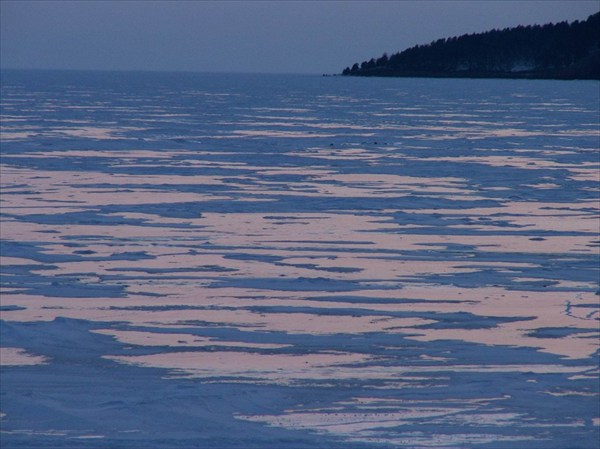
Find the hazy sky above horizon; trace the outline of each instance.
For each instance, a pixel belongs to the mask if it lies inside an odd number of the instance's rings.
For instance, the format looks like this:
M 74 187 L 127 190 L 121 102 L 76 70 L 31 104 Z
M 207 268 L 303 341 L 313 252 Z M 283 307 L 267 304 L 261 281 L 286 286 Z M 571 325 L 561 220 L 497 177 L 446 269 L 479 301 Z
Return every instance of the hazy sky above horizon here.
M 0 63 L 3 68 L 47 68 L 125 70 L 153 70 L 235 72 L 339 73 L 345 66 L 387 53 L 394 53 L 414 45 L 428 43 L 435 39 L 505 27 L 563 21 L 583 20 L 600 9 L 598 0 L 559 0 L 381 1 L 118 1 L 54 1 L 0 0 Z

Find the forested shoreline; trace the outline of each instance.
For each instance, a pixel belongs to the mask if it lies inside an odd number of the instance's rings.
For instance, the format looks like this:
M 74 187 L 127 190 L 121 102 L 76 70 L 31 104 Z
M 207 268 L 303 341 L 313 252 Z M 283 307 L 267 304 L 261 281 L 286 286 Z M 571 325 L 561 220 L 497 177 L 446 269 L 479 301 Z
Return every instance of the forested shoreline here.
M 357 63 L 343 70 L 342 75 L 349 76 L 428 77 L 519 78 L 576 79 L 600 79 L 600 12 L 589 16 L 585 21 L 563 22 L 553 24 L 521 26 L 439 39 L 428 44 L 415 46 L 389 56 L 385 53 L 380 57 Z

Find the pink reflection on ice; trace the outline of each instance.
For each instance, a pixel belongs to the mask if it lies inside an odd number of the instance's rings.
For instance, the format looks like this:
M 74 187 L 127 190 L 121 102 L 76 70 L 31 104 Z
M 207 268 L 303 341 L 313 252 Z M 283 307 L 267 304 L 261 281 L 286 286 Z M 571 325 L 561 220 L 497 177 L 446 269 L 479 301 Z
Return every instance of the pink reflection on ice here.
M 339 352 L 296 355 L 282 354 L 265 354 L 229 351 L 209 351 L 207 352 L 176 352 L 139 356 L 104 356 L 109 359 L 124 363 L 162 368 L 174 369 L 182 375 L 186 376 L 207 378 L 214 377 L 233 377 L 250 378 L 278 383 L 287 383 L 294 380 L 305 379 L 327 379 L 338 369 L 350 364 L 363 362 L 369 358 L 364 355 Z
M 564 373 L 582 373 L 594 367 L 590 365 L 570 366 L 545 364 L 505 365 L 464 365 L 448 364 L 440 366 L 426 366 L 410 365 L 404 366 L 377 364 L 377 360 L 386 361 L 369 355 L 344 352 L 323 352 L 295 355 L 282 353 L 278 354 L 265 354 L 249 352 L 223 351 L 185 351 L 181 352 L 169 352 L 135 356 L 120 356 L 108 355 L 104 357 L 121 363 L 158 368 L 170 369 L 172 375 L 184 377 L 211 378 L 235 377 L 256 379 L 266 383 L 288 384 L 301 381 L 357 379 L 392 380 L 398 381 L 405 377 L 409 380 L 416 374 L 423 373 L 454 372 L 489 372 Z
M 570 358 L 584 358 L 595 352 L 596 315 L 586 305 L 596 300 L 592 293 L 509 290 L 482 285 L 472 289 L 424 283 L 420 278 L 444 274 L 475 273 L 483 269 L 512 270 L 536 268 L 536 264 L 439 259 L 423 261 L 389 257 L 389 249 L 401 252 L 443 248 L 450 244 L 470 245 L 479 252 L 550 254 L 562 258 L 595 251 L 593 243 L 599 225 L 596 202 L 584 201 L 569 205 L 547 202 L 507 201 L 496 207 L 459 209 L 406 210 L 402 213 L 435 214 L 448 221 L 448 228 L 465 230 L 464 234 L 446 235 L 419 234 L 419 225 L 404 225 L 391 220 L 396 209 L 378 210 L 376 216 L 345 211 L 334 213 L 212 213 L 199 210 L 197 216 L 183 219 L 136 212 L 110 214 L 116 225 L 40 224 L 8 218 L 2 222 L 2 238 L 39 244 L 42 254 L 73 255 L 75 249 L 65 244 L 81 237 L 92 256 L 69 262 L 56 262 L 42 271 L 45 276 L 73 277 L 84 283 L 124 283 L 126 298 L 54 298 L 23 294 L 17 289 L 3 292 L 3 303 L 26 308 L 2 312 L 8 321 L 38 321 L 64 317 L 166 328 L 209 325 L 231 326 L 246 331 L 320 335 L 377 332 L 407 334 L 419 341 L 450 339 L 492 345 L 526 346 Z M 111 175 L 106 173 L 34 170 L 2 166 L 2 184 L 12 195 L 3 195 L 3 209 L 15 215 L 83 211 L 90 206 L 160 204 L 212 201 L 272 201 L 272 195 L 359 198 L 408 196 L 415 190 L 440 198 L 481 199 L 462 178 L 340 173 L 320 167 L 278 167 L 200 160 L 201 152 L 136 150 L 118 152 L 73 150 L 26 154 L 22 157 L 93 157 L 116 158 L 121 165 L 138 166 L 173 164 L 225 168 L 239 172 L 235 182 L 220 176 Z M 561 168 L 584 180 L 598 169 L 594 164 L 577 166 L 517 155 L 435 159 L 448 161 L 525 168 Z M 355 281 L 354 301 L 335 300 L 348 292 L 326 292 L 332 300 L 324 300 L 322 291 L 283 291 L 269 285 L 269 278 L 316 280 L 322 279 Z M 435 313 L 466 312 L 480 316 L 528 318 L 486 329 L 421 329 L 424 324 L 436 323 Z M 109 334 L 132 344 L 155 344 L 177 346 L 219 346 L 213 340 L 193 339 L 178 332 L 162 335 L 115 331 Z M 353 159 L 376 165 L 386 151 L 357 148 L 311 148 L 295 153 L 322 159 Z M 178 184 L 229 186 L 244 195 L 177 192 Z M 576 328 L 580 331 L 559 339 L 534 337 L 536 330 L 547 327 Z M 262 288 L 233 288 L 222 285 L 224 279 L 266 279 Z M 480 219 L 490 216 L 527 231 L 529 235 L 503 235 L 507 228 Z M 334 314 L 275 312 L 275 307 L 326 309 Z M 268 175 L 304 174 L 304 181 L 282 183 L 269 180 Z M 120 260 L 112 255 L 125 252 L 144 252 L 152 259 Z M 429 312 L 431 319 L 393 317 L 393 313 L 402 312 Z M 11 265 L 36 264 L 24 258 L 7 258 L 1 263 Z M 557 287 L 576 289 L 589 286 L 558 279 Z M 541 231 L 583 233 L 590 235 L 548 235 L 532 240 Z M 303 137 L 319 135 L 277 130 L 277 136 Z M 448 132 L 452 127 L 420 127 L 421 131 Z M 226 257 L 232 251 L 255 257 L 244 259 Z M 531 279 L 515 276 L 512 280 L 517 288 Z M 141 224 L 118 224 L 119 219 L 142 220 Z M 81 128 L 80 137 L 103 130 Z M 470 218 L 470 224 L 455 224 L 455 217 Z M 270 129 L 244 135 L 272 136 Z M 102 280 L 111 275 L 122 276 L 126 281 Z M 140 186 L 126 191 L 117 189 L 120 184 Z M 147 187 L 160 184 L 174 188 L 170 191 Z M 387 303 L 372 302 L 372 298 L 398 299 Z M 542 182 L 533 188 L 547 189 L 554 186 Z M 252 305 L 264 308 L 260 314 L 250 310 Z M 240 342 L 227 342 L 234 346 L 252 348 Z M 579 306 L 566 313 L 568 302 Z M 165 306 L 164 310 L 148 310 L 155 305 Z M 20 193 L 22 183 L 28 185 L 28 192 Z M 141 293 L 165 295 L 155 299 Z M 161 159 L 148 164 L 143 158 Z M 496 131 L 476 130 L 479 135 Z M 485 236 L 467 231 L 485 231 Z M 350 308 L 360 313 L 348 314 Z
M 273 426 L 295 429 L 308 429 L 324 434 L 340 435 L 351 441 L 376 442 L 395 445 L 396 441 L 402 448 L 411 443 L 411 447 L 422 447 L 421 442 L 428 446 L 441 445 L 454 448 L 454 444 L 462 444 L 466 441 L 494 442 L 502 440 L 502 436 L 471 433 L 467 434 L 438 434 L 432 439 L 430 435 L 425 439 L 414 434 L 404 434 L 396 439 L 391 439 L 384 429 L 405 425 L 412 425 L 415 421 L 432 425 L 440 425 L 513 427 L 520 425 L 521 414 L 513 413 L 491 413 L 481 408 L 488 402 L 501 402 L 503 398 L 481 399 L 462 399 L 438 401 L 371 398 L 353 398 L 352 400 L 337 402 L 327 408 L 288 410 L 283 415 L 236 415 L 237 419 L 266 423 Z M 509 437 L 504 440 L 519 440 L 519 437 Z
M 142 346 L 159 346 L 182 347 L 204 347 L 208 346 L 213 347 L 221 346 L 235 348 L 274 349 L 286 348 L 292 346 L 285 344 L 254 343 L 235 341 L 222 341 L 207 337 L 203 337 L 190 334 L 174 333 L 162 333 L 135 331 L 126 331 L 106 329 L 92 331 L 96 333 L 113 336 L 119 341 L 125 343 Z
M 43 356 L 35 355 L 28 353 L 25 349 L 12 347 L 0 347 L 0 366 L 12 366 L 35 365 L 44 364 L 48 362 L 47 358 Z

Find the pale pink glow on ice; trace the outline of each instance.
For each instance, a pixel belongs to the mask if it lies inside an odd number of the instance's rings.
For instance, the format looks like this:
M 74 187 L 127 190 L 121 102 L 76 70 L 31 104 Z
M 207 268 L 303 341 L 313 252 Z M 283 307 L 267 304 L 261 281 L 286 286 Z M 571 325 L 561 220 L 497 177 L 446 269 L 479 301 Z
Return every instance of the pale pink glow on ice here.
M 162 151 L 144 150 L 136 150 L 132 149 L 127 151 L 89 150 L 63 150 L 47 151 L 28 153 L 23 153 L 13 157 L 30 159 L 43 158 L 58 158 L 73 157 L 84 158 L 88 157 L 114 159 L 132 161 L 144 158 L 162 158 L 167 159 L 173 156 L 179 156 L 189 154 L 189 151 L 173 150 Z M 67 174 L 71 174 L 74 172 L 62 172 Z M 48 173 L 61 173 L 53 171 Z M 90 172 L 86 172 L 88 175 Z
M 123 331 L 106 329 L 92 331 L 101 334 L 113 336 L 119 341 L 130 344 L 142 346 L 159 346 L 182 347 L 195 347 L 218 346 L 237 348 L 276 349 L 290 347 L 293 345 L 281 344 L 253 343 L 234 341 L 222 341 L 207 337 L 202 337 L 189 334 L 173 333 L 161 333 L 134 331 Z
M 79 178 L 75 172 L 50 172 L 32 171 L 2 167 L 3 187 L 7 191 L 12 188 L 11 184 L 27 184 L 31 193 L 7 195 L 2 195 L 2 205 L 3 209 L 18 208 L 20 213 L 36 213 L 41 208 L 45 208 L 54 202 L 62 208 L 75 208 L 80 209 L 87 206 L 97 206 L 115 204 L 132 204 L 181 203 L 198 201 L 231 199 L 229 196 L 194 193 L 172 192 L 155 189 L 138 188 L 134 190 L 109 188 L 92 186 L 86 189 L 83 185 L 97 183 L 101 184 L 110 183 L 110 176 L 103 176 L 86 174 Z M 113 179 L 112 183 L 129 183 L 140 184 L 140 177 L 133 177 L 135 182 L 124 176 Z M 221 184 L 217 179 L 194 180 L 197 183 L 203 180 L 203 184 Z M 156 179 L 145 179 L 143 183 L 149 185 L 153 182 L 161 183 Z M 77 189 L 71 186 L 78 185 Z M 25 208 L 31 208 L 30 212 Z
M 421 336 L 408 335 L 407 338 L 419 341 L 453 340 L 466 341 L 488 345 L 501 345 L 519 347 L 537 347 L 540 351 L 560 355 L 567 359 L 578 359 L 592 356 L 599 347 L 596 338 L 597 330 L 593 328 L 588 332 L 581 332 L 559 338 L 547 338 L 531 337 L 527 335 L 536 328 L 523 329 L 523 325 L 518 325 L 512 324 L 501 324 L 497 327 L 492 329 L 439 329 L 429 330 Z M 538 323 L 539 328 L 547 327 L 545 323 Z
M 585 200 L 572 204 L 532 201 L 505 201 L 491 207 L 420 209 L 378 209 L 376 215 L 346 211 L 307 213 L 223 213 L 203 211 L 202 201 L 275 201 L 272 196 L 321 198 L 400 199 L 418 193 L 431 199 L 446 198 L 470 201 L 488 199 L 461 177 L 423 177 L 389 174 L 347 174 L 317 165 L 319 160 L 351 160 L 375 166 L 388 159 L 424 159 L 399 153 L 397 146 L 383 148 L 310 148 L 285 154 L 313 158 L 315 165 L 295 167 L 204 160 L 200 157 L 228 153 L 185 150 L 65 150 L 24 153 L 21 158 L 104 158 L 121 167 L 185 167 L 235 170 L 236 175 L 143 175 L 25 169 L 2 165 L 2 175 L 4 212 L 17 215 L 80 212 L 99 206 L 156 204 L 176 208 L 199 203 L 197 215 L 186 209 L 186 218 L 166 217 L 150 213 L 124 212 L 105 214 L 114 224 L 40 224 L 8 218 L 1 222 L 3 239 L 36 243 L 44 255 L 72 255 L 80 248 L 67 246 L 79 236 L 90 253 L 75 261 L 44 264 L 21 257 L 2 258 L 2 265 L 46 265 L 31 272 L 90 284 L 125 285 L 123 298 L 57 298 L 28 294 L 17 289 L 3 291 L 3 305 L 17 306 L 2 312 L 5 321 L 49 321 L 60 317 L 112 323 L 126 328 L 95 331 L 129 345 L 181 348 L 228 347 L 239 351 L 179 351 L 132 357 L 107 355 L 118 362 L 173 369 L 185 376 L 206 377 L 232 376 L 285 384 L 301 380 L 354 379 L 381 379 L 400 384 L 416 373 L 443 369 L 439 367 L 350 366 L 376 360 L 358 353 L 315 353 L 300 356 L 241 352 L 286 349 L 290 345 L 217 340 L 182 331 L 207 326 L 229 327 L 248 332 L 317 335 L 387 333 L 418 341 L 455 340 L 481 344 L 526 347 L 572 359 L 584 359 L 597 351 L 597 316 L 589 306 L 598 300 L 592 293 L 527 290 L 526 283 L 539 280 L 518 275 L 521 269 L 538 267 L 531 263 L 478 261 L 466 256 L 458 260 L 401 258 L 404 252 L 429 250 L 435 252 L 451 244 L 473 246 L 474 250 L 505 254 L 537 254 L 567 259 L 579 253 L 594 253 L 600 221 L 597 202 Z M 420 417 L 409 409 L 384 416 L 378 412 L 359 414 L 303 413 L 252 419 L 286 427 L 318 427 L 367 439 L 369 430 Z M 417 132 L 432 140 L 540 135 L 538 131 L 491 127 L 492 123 L 459 121 L 435 126 L 386 126 L 382 128 Z M 493 156 L 439 157 L 434 160 L 501 167 L 568 170 L 575 180 L 597 180 L 598 164 L 560 164 L 540 157 Z M 473 289 L 435 284 L 436 276 L 477 272 L 488 268 L 515 274 L 510 280 L 523 291 L 483 285 Z M 434 329 L 422 327 L 437 323 L 435 313 L 465 313 L 483 317 L 511 317 L 523 319 L 482 329 Z M 238 130 L 221 138 L 308 138 L 336 136 L 325 131 L 346 125 L 311 123 L 316 132 L 280 129 Z M 280 291 L 272 280 L 302 278 L 306 282 L 323 279 L 355 282 L 351 291 Z M 452 360 L 439 360 L 447 371 L 581 372 L 583 368 L 546 365 L 454 366 Z M 391 220 L 394 213 L 436 215 L 458 234 L 418 233 L 426 224 L 400 224 Z M 97 139 L 114 139 L 139 128 L 82 127 L 54 129 L 56 134 Z M 535 331 L 546 328 L 573 328 L 579 331 L 560 338 L 536 338 Z M 43 363 L 45 358 L 7 348 L 8 359 Z M 228 288 L 226 280 L 265 279 L 258 288 Z M 179 186 L 218 186 L 217 193 L 179 192 Z M 8 139 L 26 138 L 38 132 L 32 129 L 14 129 L 2 136 Z M 563 289 L 591 287 L 562 279 L 548 279 Z M 144 260 L 117 260 L 116 253 L 146 253 Z M 303 180 L 282 182 L 269 178 L 284 175 L 301 175 Z M 144 332 L 127 329 L 136 326 L 153 326 L 167 332 Z M 402 313 L 429 313 L 430 319 L 393 316 Z M 550 181 L 528 186 L 539 190 L 559 187 Z M 371 137 L 378 129 L 356 126 L 351 128 Z M 450 419 L 453 408 L 428 411 L 438 415 Z M 500 415 L 488 419 L 506 423 L 517 417 Z M 333 314 L 293 311 L 313 307 Z M 531 240 L 548 231 L 586 235 L 547 235 Z M 232 252 L 254 257 L 245 259 L 226 257 Z M 118 223 L 122 220 L 143 220 L 139 225 Z M 589 135 L 585 130 L 555 135 Z M 263 122 L 275 128 L 290 124 Z M 505 235 L 516 228 L 524 234 Z M 291 308 L 287 313 L 275 311 L 282 307 Z M 164 295 L 150 298 L 143 293 Z M 547 154 L 564 154 L 558 149 Z
M 237 418 L 255 422 L 264 422 L 274 426 L 298 429 L 308 429 L 315 430 L 320 433 L 330 433 L 342 435 L 359 435 L 364 430 L 399 426 L 408 424 L 411 420 L 438 417 L 464 412 L 464 408 L 445 408 L 429 409 L 421 407 L 417 409 L 407 409 L 395 412 L 342 412 L 338 411 L 305 413 L 299 412 L 280 415 L 261 415 L 249 416 L 237 415 Z
M 586 215 L 586 209 L 598 209 L 600 206 L 597 201 L 581 201 L 575 204 L 556 203 L 532 201 L 520 202 L 513 201 L 511 202 L 504 202 L 501 207 L 478 208 L 467 208 L 458 210 L 441 208 L 437 209 L 420 209 L 413 213 L 438 213 L 444 215 L 450 215 L 463 214 L 466 216 L 473 216 L 500 215 L 500 219 L 508 217 L 523 215 L 529 215 L 549 217 L 558 216 L 573 216 L 577 217 Z
M 87 126 L 89 127 L 60 127 L 54 128 L 50 131 L 38 132 L 12 132 L 0 134 L 0 140 L 22 140 L 27 139 L 33 136 L 37 136 L 60 135 L 68 137 L 80 137 L 98 140 L 111 140 L 124 138 L 121 133 L 131 131 L 137 131 L 144 130 L 144 128 L 130 127 L 109 128 L 103 127 Z
M 553 183 L 539 183 L 537 184 L 526 184 L 525 187 L 527 187 L 539 189 L 553 189 L 560 188 L 560 185 Z
M 48 362 L 47 358 L 43 356 L 29 354 L 25 349 L 12 347 L 0 347 L 0 366 L 12 366 L 35 365 L 44 364 Z
M 397 380 L 406 374 L 410 377 L 416 373 L 457 372 L 517 372 L 540 373 L 580 373 L 593 368 L 588 365 L 577 366 L 551 365 L 465 365 L 423 366 L 412 365 L 402 366 L 373 365 L 359 366 L 354 365 L 366 362 L 376 363 L 378 359 L 371 356 L 343 352 L 315 353 L 298 355 L 280 354 L 263 354 L 247 352 L 223 351 L 184 351 L 135 356 L 118 356 L 108 355 L 103 357 L 117 362 L 157 368 L 167 368 L 184 377 L 230 377 L 253 378 L 268 382 L 287 383 L 304 380 L 329 380 L 335 373 L 335 379 L 362 379 Z
M 182 238 L 182 239 L 195 237 L 184 228 L 172 230 L 166 237 L 164 227 L 153 227 L 130 225 L 109 226 L 103 225 L 65 225 L 57 228 L 53 226 L 19 222 L 13 220 L 1 222 L 3 237 L 7 238 L 41 242 L 64 242 L 63 238 L 67 236 L 93 236 L 97 238 L 103 237 L 110 241 L 114 238 L 129 239 L 155 239 L 163 242 L 169 239 Z M 122 246 L 114 246 L 111 253 L 129 250 L 139 251 L 141 246 L 130 243 Z M 61 245 L 49 248 L 45 252 L 52 252 L 60 254 L 73 251 Z M 50 234 L 42 231 L 58 229 L 59 234 Z M 205 238 L 205 234 L 199 233 L 196 237 Z M 105 241 L 106 246 L 111 242 Z
M 3 126 L 3 130 L 0 134 L 0 141 L 6 141 L 25 140 L 35 136 L 39 133 L 35 130 L 27 131 L 12 131 L 11 133 L 10 128 L 4 128 Z M 6 129 L 9 129 L 7 133 Z
M 199 377 L 233 377 L 252 378 L 279 383 L 286 383 L 290 381 L 304 379 L 327 379 L 338 370 L 352 370 L 343 366 L 367 361 L 369 356 L 341 352 L 305 354 L 301 355 L 277 354 L 262 354 L 246 352 L 224 351 L 201 352 L 177 352 L 165 353 L 142 356 L 105 356 L 105 358 L 119 362 L 161 368 L 173 368 L 186 376 Z
M 497 288 L 463 289 L 448 287 L 407 287 L 399 291 L 377 290 L 353 291 L 353 296 L 364 296 L 364 302 L 314 301 L 309 298 L 323 296 L 322 292 L 291 292 L 268 290 L 249 290 L 225 288 L 207 290 L 199 283 L 195 288 L 188 284 L 185 295 L 177 284 L 153 291 L 170 295 L 157 301 L 161 306 L 224 307 L 216 310 L 196 309 L 139 311 L 134 308 L 153 305 L 153 301 L 142 296 L 125 298 L 105 298 L 97 302 L 86 298 L 50 298 L 19 294 L 5 294 L 3 303 L 27 308 L 23 310 L 9 310 L 2 312 L 5 319 L 13 321 L 48 321 L 60 316 L 88 320 L 124 322 L 134 325 L 153 325 L 182 326 L 195 321 L 233 326 L 248 331 L 270 330 L 294 334 L 321 334 L 379 332 L 408 334 L 416 340 L 431 341 L 442 339 L 460 340 L 493 345 L 528 346 L 570 358 L 588 357 L 598 348 L 595 339 L 590 338 L 597 330 L 597 320 L 586 318 L 590 308 L 578 307 L 570 314 L 565 313 L 568 296 L 560 292 L 543 292 L 511 291 Z M 416 318 L 402 318 L 369 315 L 369 311 L 396 312 L 404 310 L 411 312 L 449 313 L 467 311 L 480 316 L 525 317 L 525 321 L 501 324 L 489 329 L 420 329 L 415 327 L 436 321 Z M 264 307 L 317 307 L 331 310 L 349 308 L 363 311 L 363 316 L 336 315 L 332 316 L 300 313 L 255 313 L 243 309 L 249 305 Z M 560 339 L 532 337 L 534 330 L 548 327 L 575 327 L 583 330 Z M 369 298 L 421 299 L 425 302 L 403 304 L 399 303 L 385 304 L 372 303 Z M 573 302 L 583 304 L 593 303 L 595 296 L 590 293 L 579 293 Z M 544 304 L 543 310 L 538 306 Z
M 569 178 L 576 181 L 590 181 L 597 182 L 599 178 L 599 168 L 593 169 L 569 168 L 569 172 L 573 173 Z M 599 189 L 597 185 L 594 190 Z
M 291 131 L 269 130 L 235 130 L 232 137 L 264 137 L 287 138 L 313 138 L 334 137 L 336 134 L 316 133 L 311 132 Z
M 399 438 L 381 437 L 381 429 L 414 424 L 413 420 L 424 419 L 442 424 L 456 416 L 455 424 L 462 425 L 469 424 L 463 418 L 471 416 L 475 424 L 485 424 L 487 419 L 489 425 L 500 426 L 509 426 L 517 422 L 518 414 L 494 414 L 484 413 L 467 415 L 460 414 L 460 408 L 425 408 L 421 406 L 415 409 L 403 409 L 399 412 L 363 413 L 343 413 L 333 410 L 326 412 L 293 412 L 282 415 L 258 415 L 252 416 L 236 415 L 236 418 L 255 422 L 266 423 L 272 426 L 282 427 L 299 430 L 308 429 L 323 434 L 330 434 L 344 436 L 348 442 L 372 443 L 381 444 L 387 447 L 407 447 L 407 443 L 413 448 L 437 448 L 460 449 L 465 441 L 481 444 L 502 441 L 521 441 L 534 439 L 526 436 L 508 436 L 493 434 L 437 434 L 420 436 L 415 432 L 404 434 Z
M 262 92 L 190 83 L 149 91 L 124 89 L 118 100 L 111 88 L 98 97 L 96 88 L 72 85 L 58 96 L 24 89 L 21 80 L 7 99 L 0 138 L 8 156 L 0 163 L 3 253 L 2 317 L 11 345 L 0 349 L 0 366 L 12 377 L 20 370 L 52 375 L 66 361 L 55 357 L 62 342 L 53 338 L 62 329 L 86 338 L 66 348 L 68 359 L 96 357 L 104 371 L 125 374 L 152 367 L 158 397 L 186 385 L 205 386 L 207 407 L 216 420 L 237 419 L 232 425 L 286 438 L 285 428 L 310 441 L 334 439 L 340 444 L 422 449 L 460 449 L 477 446 L 534 446 L 537 440 L 561 434 L 552 425 L 589 436 L 600 424 L 597 412 L 588 414 L 583 402 L 597 399 L 599 333 L 598 286 L 591 275 L 600 244 L 600 207 L 598 203 L 597 112 L 581 87 L 550 93 L 545 80 L 533 89 L 503 80 L 489 96 L 466 91 L 446 96 L 447 81 L 424 91 L 409 91 L 411 83 L 384 80 L 386 92 L 317 90 L 304 103 L 296 90 L 276 90 L 272 101 L 262 102 Z M 18 438 L 32 437 L 91 440 L 113 437 L 97 429 L 78 431 L 44 429 L 9 429 Z M 129 413 L 143 389 L 119 403 L 102 401 L 101 409 Z M 551 402 L 576 408 L 564 414 L 535 410 Z M 2 426 L 13 426 L 19 416 L 11 405 Z M 137 442 L 148 429 L 137 427 L 125 431 Z M 52 328 L 47 343 L 27 335 Z M 243 391 L 243 398 L 214 396 L 218 392 Z M 71 364 L 67 376 L 79 375 L 81 364 Z M 526 408 L 520 394 L 526 390 L 529 402 Z M 80 346 L 91 343 L 100 353 Z
M 138 189 L 134 192 L 127 192 L 110 189 L 96 189 L 92 191 L 78 190 L 76 194 L 68 190 L 48 193 L 44 196 L 34 195 L 27 198 L 13 198 L 9 196 L 3 199 L 3 208 L 31 208 L 23 211 L 33 213 L 38 211 L 37 207 L 47 207 L 50 202 L 60 202 L 60 207 L 64 208 L 72 205 L 80 211 L 84 207 L 120 204 L 124 205 L 149 204 L 172 204 L 198 201 L 221 200 L 230 200 L 232 197 L 206 194 L 175 192 L 167 192 L 159 190 L 143 189 Z
M 9 257 L 0 255 L 0 266 L 15 265 L 28 265 L 32 264 L 33 261 L 29 259 L 17 257 Z
M 347 315 L 328 316 L 319 314 L 297 313 L 258 313 L 241 308 L 237 310 L 223 309 L 208 309 L 138 310 L 134 308 L 154 305 L 146 300 L 103 299 L 101 308 L 88 298 L 55 298 L 37 297 L 33 295 L 7 295 L 7 304 L 26 308 L 4 311 L 3 315 L 10 321 L 50 321 L 58 317 L 131 324 L 140 326 L 165 325 L 177 326 L 188 323 L 210 323 L 234 327 L 248 331 L 267 331 L 297 334 L 329 335 L 339 333 L 394 332 L 408 332 L 415 326 L 429 324 L 436 321 L 417 318 L 401 318 L 372 315 L 357 316 Z M 210 302 L 196 302 L 194 306 L 210 306 Z M 184 305 L 179 300 L 174 306 Z M 165 302 L 161 301 L 160 305 L 165 307 Z
M 107 174 L 91 172 L 52 171 L 23 169 L 2 165 L 1 168 L 3 188 L 11 188 L 11 184 L 26 184 L 33 190 L 41 190 L 40 194 L 58 187 L 64 188 L 76 186 L 78 191 L 80 187 L 89 186 L 90 190 L 102 190 L 102 186 L 97 188 L 96 184 L 119 185 L 123 184 L 144 185 L 178 185 L 182 184 L 197 185 L 222 185 L 221 178 L 212 176 L 152 175 L 139 176 L 124 174 Z M 136 152 L 128 156 L 133 158 Z M 111 157 L 109 152 L 106 157 Z
M 443 405 L 434 402 L 373 398 L 355 398 L 350 401 L 343 401 L 326 408 L 305 410 L 288 410 L 282 415 L 236 415 L 237 419 L 268 423 L 269 425 L 297 429 L 311 429 L 321 433 L 328 433 L 351 436 L 355 439 L 369 435 L 371 430 L 388 427 L 411 424 L 411 420 L 421 420 L 426 419 L 430 422 L 460 425 L 471 424 L 480 425 L 513 426 L 522 415 L 515 413 L 478 413 L 482 401 L 474 400 L 441 401 L 447 403 Z M 502 397 L 497 399 L 488 399 L 488 402 L 502 401 Z M 348 406 L 357 411 L 353 412 L 345 412 Z
M 222 121 L 217 124 L 226 125 L 253 127 L 281 127 L 304 128 L 322 129 L 351 130 L 361 130 L 372 131 L 376 129 L 394 129 L 397 127 L 381 126 L 369 126 L 355 125 L 340 123 L 324 123 L 318 122 L 319 119 L 315 117 L 310 118 L 300 117 L 255 116 L 254 116 L 252 118 L 261 119 L 266 119 L 269 121 L 251 120 L 247 120 L 234 122 L 228 121 Z M 259 130 L 256 132 L 271 132 L 272 130 L 267 129 L 265 130 Z M 314 132 L 310 131 L 308 136 L 315 136 Z M 243 131 L 234 131 L 235 134 Z M 327 133 L 326 137 L 331 136 Z
M 480 164 L 499 167 L 505 167 L 505 166 L 531 170 L 540 169 L 566 169 L 575 173 L 598 173 L 600 164 L 595 163 L 569 164 L 559 163 L 554 161 L 537 158 L 532 158 L 521 156 L 462 156 L 458 157 L 437 157 L 431 158 L 437 162 L 447 161 L 451 162 L 473 164 Z M 418 158 L 418 160 L 423 160 L 423 158 Z
M 160 228 L 134 225 L 107 226 L 69 225 L 58 227 L 59 234 L 39 234 L 43 230 L 52 230 L 53 226 L 7 221 L 2 224 L 4 236 L 32 241 L 60 241 L 65 236 L 91 235 L 108 239 L 115 237 L 157 239 L 161 241 L 168 239 L 204 239 L 209 236 L 212 243 L 222 245 L 236 245 L 241 247 L 259 245 L 266 249 L 247 249 L 247 253 L 283 256 L 282 264 L 277 266 L 264 262 L 228 260 L 208 247 L 196 256 L 186 255 L 188 249 L 160 251 L 156 246 L 146 251 L 158 259 L 144 262 L 147 268 L 162 268 L 176 264 L 179 268 L 188 267 L 191 274 L 201 265 L 216 265 L 236 271 L 235 276 L 282 275 L 314 276 L 321 269 L 351 268 L 356 271 L 349 273 L 328 272 L 327 277 L 343 279 L 395 278 L 430 273 L 471 272 L 490 264 L 465 261 L 449 262 L 443 261 L 421 262 L 386 259 L 376 253 L 356 252 L 357 249 L 422 249 L 424 244 L 443 244 L 450 241 L 490 248 L 500 252 L 514 251 L 547 252 L 593 251 L 589 244 L 593 237 L 578 236 L 574 237 L 550 236 L 542 241 L 531 241 L 528 236 L 486 236 L 485 240 L 476 236 L 437 236 L 378 232 L 386 229 L 393 230 L 401 227 L 391 223 L 385 224 L 369 218 L 345 214 L 312 215 L 300 214 L 293 217 L 267 219 L 261 214 L 205 214 L 201 217 L 184 220 L 189 224 L 205 226 L 199 230 L 166 227 L 177 220 L 151 215 L 150 214 L 121 214 L 125 218 L 141 218 L 150 223 L 166 225 Z M 82 262 L 67 263 L 57 264 L 61 274 L 91 271 L 106 273 L 103 269 L 134 268 L 140 264 L 135 261 Z M 549 225 L 555 223 L 554 229 L 588 230 L 595 220 L 577 216 L 566 220 L 542 220 Z M 344 246 L 355 251 L 350 254 L 339 251 L 334 259 L 321 253 L 327 249 L 339 247 L 334 243 L 340 239 L 357 243 Z M 141 248 L 136 244 L 128 245 L 122 244 L 107 251 L 95 244 L 93 250 L 100 254 L 110 255 L 116 251 L 137 251 Z M 51 246 L 46 253 L 61 253 L 66 251 L 59 246 Z M 320 227 L 314 228 L 305 224 L 316 219 Z M 298 245 L 315 248 L 298 252 Z M 310 264 L 316 268 L 294 267 L 294 265 Z M 273 235 L 277 235 L 281 240 L 273 241 Z

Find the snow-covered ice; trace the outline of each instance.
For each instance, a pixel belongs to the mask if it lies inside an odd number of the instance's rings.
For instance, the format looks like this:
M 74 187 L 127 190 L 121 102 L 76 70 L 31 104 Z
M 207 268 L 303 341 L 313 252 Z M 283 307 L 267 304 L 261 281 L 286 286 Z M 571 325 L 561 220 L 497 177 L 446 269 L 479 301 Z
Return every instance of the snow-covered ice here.
M 163 448 L 483 448 L 487 449 L 594 448 L 600 435 L 598 346 L 599 296 L 599 89 L 595 81 L 384 79 L 295 76 L 6 71 L 2 76 L 1 185 L 1 442 L 3 448 L 80 447 Z

